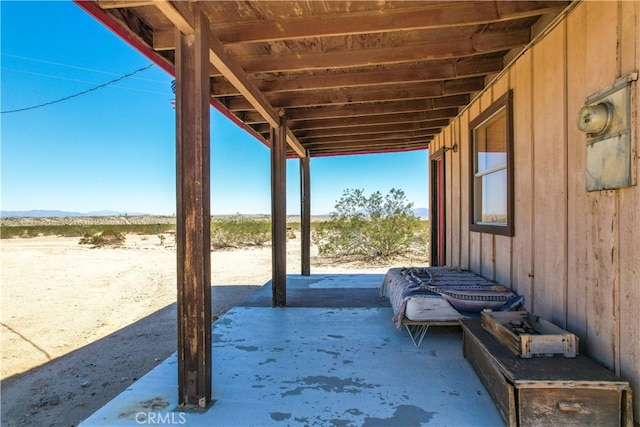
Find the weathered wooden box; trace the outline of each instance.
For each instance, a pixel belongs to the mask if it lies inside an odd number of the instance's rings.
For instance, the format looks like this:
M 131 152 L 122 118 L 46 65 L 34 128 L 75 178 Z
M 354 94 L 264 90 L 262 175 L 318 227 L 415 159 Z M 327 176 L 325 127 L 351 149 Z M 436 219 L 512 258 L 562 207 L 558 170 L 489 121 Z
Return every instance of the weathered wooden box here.
M 539 317 L 526 311 L 496 312 L 486 311 L 481 313 L 481 326 L 490 333 L 514 354 L 524 358 L 551 356 L 559 354 L 572 358 L 578 354 L 578 337 Z M 517 333 L 512 330 L 517 323 L 530 326 L 534 331 Z
M 464 319 L 459 322 L 463 332 L 463 353 L 482 382 L 508 427 L 573 426 L 634 427 L 632 390 L 629 383 L 584 355 L 578 355 L 574 358 L 554 357 L 535 357 L 524 359 L 510 351 L 481 326 L 481 319 Z

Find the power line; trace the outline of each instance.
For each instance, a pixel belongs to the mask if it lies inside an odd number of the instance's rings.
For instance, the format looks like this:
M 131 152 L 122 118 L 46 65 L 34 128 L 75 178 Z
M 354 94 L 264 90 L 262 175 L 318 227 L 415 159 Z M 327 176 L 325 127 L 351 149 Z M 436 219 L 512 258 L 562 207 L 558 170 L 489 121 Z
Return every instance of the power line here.
M 35 109 L 54 104 L 58 103 L 83 95 L 111 85 L 117 82 L 132 76 L 138 73 L 147 70 L 155 65 L 152 63 L 145 67 L 139 69 L 103 84 L 97 86 L 79 93 L 45 103 L 29 107 L 18 109 L 5 111 L 1 111 L 0 114 L 6 114 L 20 112 Z
M 94 84 L 98 83 L 95 81 L 85 80 L 51 74 L 47 74 L 4 67 L 2 68 L 3 72 L 11 71 L 12 72 L 53 79 L 69 81 L 83 83 Z M 119 89 L 140 92 L 156 94 L 166 94 L 166 92 L 142 89 L 138 87 L 131 87 L 120 85 L 116 87 Z M 145 81 L 155 83 L 161 83 L 165 84 L 167 83 L 159 80 L 146 79 L 137 77 L 135 80 Z M 107 73 L 116 75 L 118 75 L 114 73 Z
M 110 75 L 116 76 L 120 75 L 118 73 L 96 69 L 77 66 L 63 63 L 50 61 L 46 60 L 23 56 L 8 53 L 4 52 L 1 52 L 0 55 L 14 58 L 24 60 L 42 63 L 46 64 L 74 69 L 78 70 Z M 140 80 L 159 83 L 164 83 L 164 81 L 157 80 L 153 79 L 147 79 L 141 78 Z M 28 71 L 21 71 L 25 73 Z M 55 77 L 54 75 L 49 77 Z M 20 71 L 22 70 L 15 70 Z

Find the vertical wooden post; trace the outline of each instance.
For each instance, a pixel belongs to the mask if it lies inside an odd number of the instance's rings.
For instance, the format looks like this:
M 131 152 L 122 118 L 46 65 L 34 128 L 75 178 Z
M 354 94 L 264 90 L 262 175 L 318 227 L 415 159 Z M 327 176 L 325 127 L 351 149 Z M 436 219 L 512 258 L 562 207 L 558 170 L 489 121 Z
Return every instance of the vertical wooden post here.
M 205 408 L 211 403 L 212 378 L 211 308 L 210 207 L 210 139 L 208 25 L 206 17 L 196 7 L 195 14 L 195 34 L 183 34 L 176 31 L 176 152 L 177 174 L 177 263 L 178 365 L 179 407 Z
M 310 203 L 310 161 L 309 152 L 306 150 L 305 156 L 300 158 L 300 189 L 301 193 L 300 197 L 301 205 L 301 274 L 304 276 L 310 276 L 310 259 L 311 231 L 310 224 L 311 220 Z
M 271 198 L 272 210 L 272 307 L 286 307 L 286 301 L 286 188 L 286 118 L 282 117 L 280 121 L 280 126 L 276 129 L 272 129 L 271 140 L 271 168 L 272 190 Z

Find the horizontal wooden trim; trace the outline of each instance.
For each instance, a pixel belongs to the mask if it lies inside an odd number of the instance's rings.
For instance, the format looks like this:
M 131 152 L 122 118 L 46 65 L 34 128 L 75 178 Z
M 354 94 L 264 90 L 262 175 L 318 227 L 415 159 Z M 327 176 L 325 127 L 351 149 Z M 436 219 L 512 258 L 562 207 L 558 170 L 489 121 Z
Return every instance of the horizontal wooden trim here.
M 514 236 L 513 225 L 499 225 L 477 224 L 473 224 L 473 223 L 469 225 L 470 231 L 482 233 L 509 236 L 509 237 Z

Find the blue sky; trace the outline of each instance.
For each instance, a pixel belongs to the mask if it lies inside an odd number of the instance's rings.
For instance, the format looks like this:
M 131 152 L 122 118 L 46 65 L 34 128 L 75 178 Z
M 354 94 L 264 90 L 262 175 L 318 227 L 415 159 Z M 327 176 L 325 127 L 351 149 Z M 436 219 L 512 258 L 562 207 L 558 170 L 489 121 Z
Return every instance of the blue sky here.
M 41 209 L 82 212 L 110 210 L 156 214 L 173 214 L 175 210 L 175 112 L 172 105 L 171 76 L 156 66 L 101 89 L 58 103 L 26 111 L 0 114 L 1 144 L 1 177 L 0 209 L 7 211 Z M 1 23 L 1 86 L 0 111 L 6 111 L 39 105 L 82 92 L 149 65 L 150 61 L 72 3 L 67 1 L 25 2 L 2 1 L 0 5 Z M 345 189 L 362 188 L 368 194 L 378 190 L 385 194 L 392 188 L 400 188 L 415 207 L 428 207 L 428 151 L 423 150 L 405 153 L 311 158 L 311 210 L 314 215 L 330 213 Z M 270 213 L 270 175 L 269 149 L 212 109 L 211 114 L 211 210 L 213 214 Z M 299 214 L 299 161 L 287 160 L 287 210 L 289 214 Z

